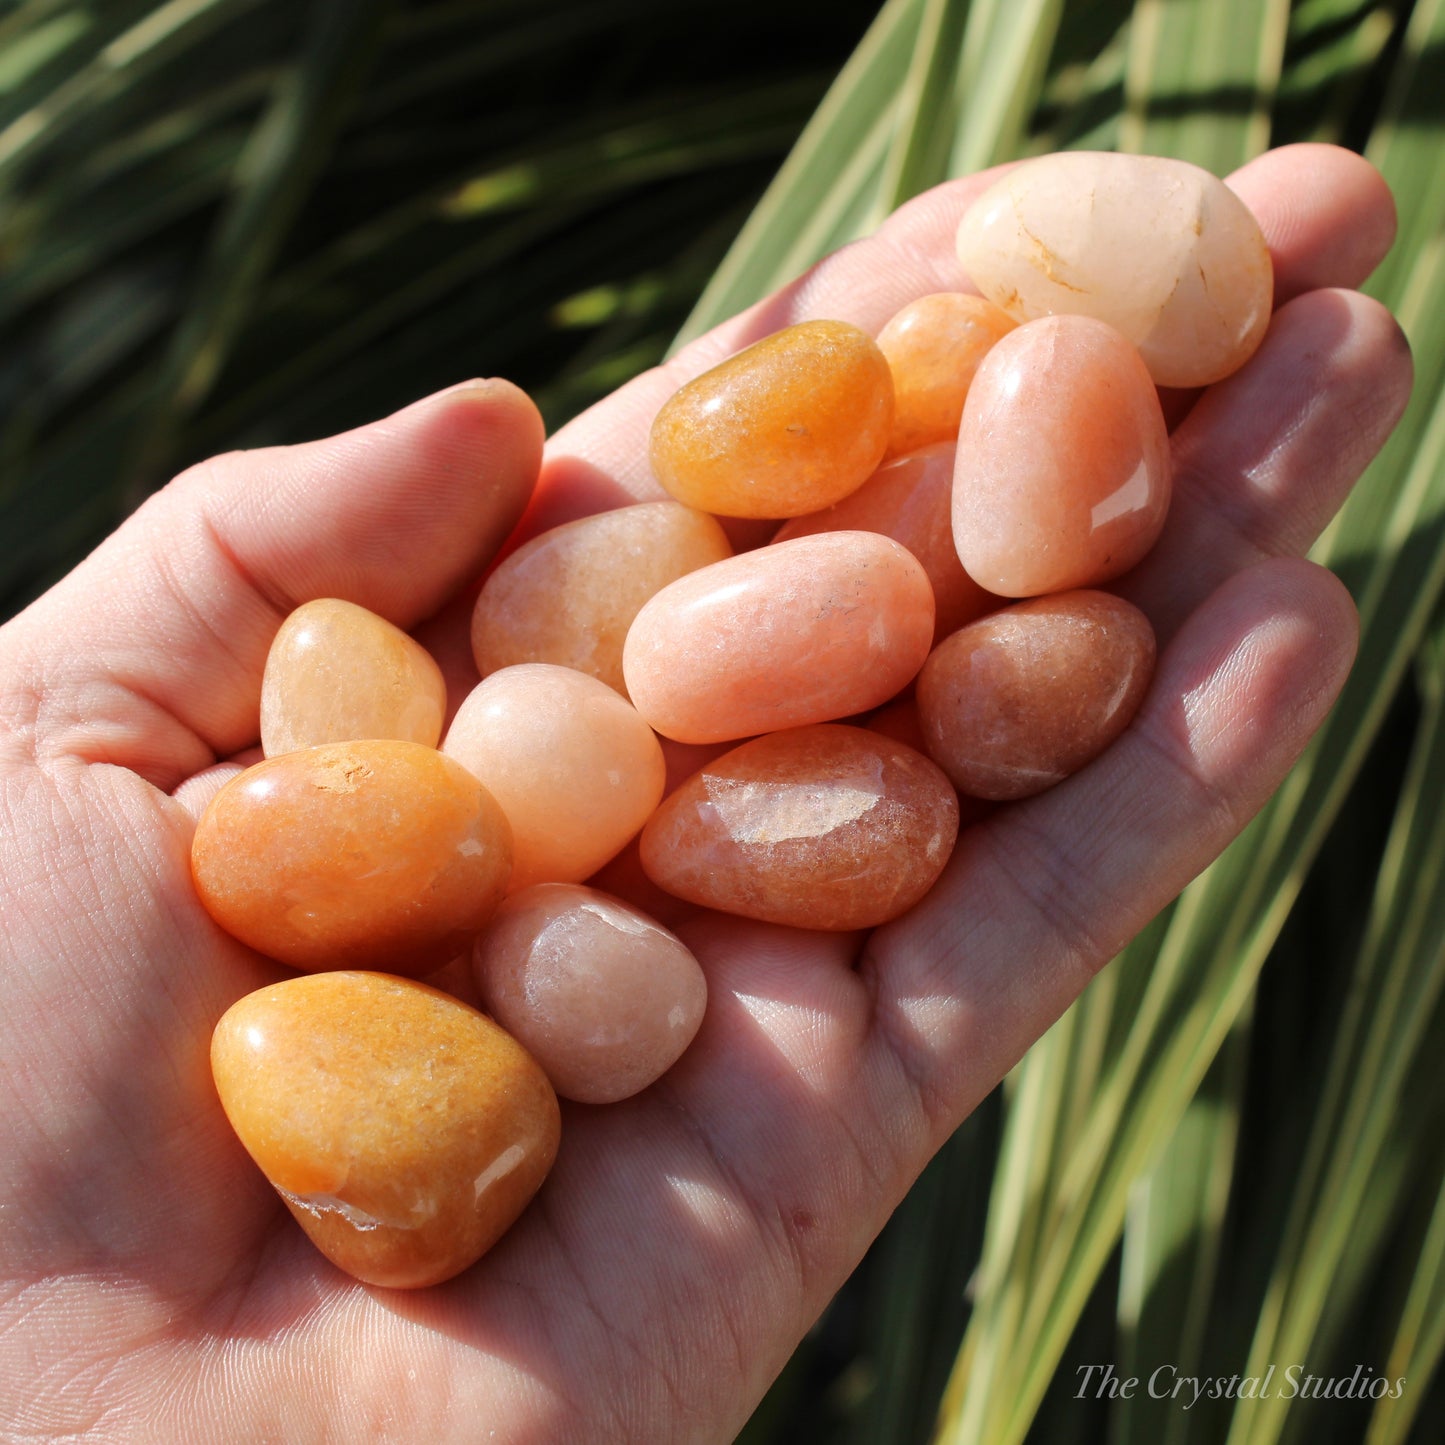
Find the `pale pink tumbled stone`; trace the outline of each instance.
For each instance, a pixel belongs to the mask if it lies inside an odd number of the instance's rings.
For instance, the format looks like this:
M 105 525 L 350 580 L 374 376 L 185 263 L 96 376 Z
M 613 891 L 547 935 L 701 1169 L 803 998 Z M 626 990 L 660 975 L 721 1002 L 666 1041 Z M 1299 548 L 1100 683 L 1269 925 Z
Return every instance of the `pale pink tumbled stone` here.
M 665 500 L 614 509 L 559 525 L 533 538 L 499 564 L 484 585 L 475 606 L 472 627 L 473 654 L 483 677 L 504 667 L 529 662 L 554 663 L 587 673 L 624 692 L 621 659 L 626 632 L 641 606 L 663 586 L 692 571 L 733 555 L 727 538 L 716 518 L 674 500 Z
M 998 342 L 981 363 L 965 404 L 955 465 L 953 523 L 957 551 L 969 576 L 990 592 L 1017 598 L 1093 586 L 1123 574 L 1147 553 L 1164 525 L 1170 493 L 1169 441 L 1157 392 L 1134 347 L 1109 325 L 1083 316 L 1059 316 L 1024 324 Z
M 1246 205 L 1220 180 L 1200 168 L 1179 160 L 1109 153 L 1070 152 L 1034 159 L 1015 167 L 974 201 L 959 227 L 957 247 L 963 268 L 984 296 L 1019 321 L 1057 314 L 1087 315 L 1110 323 L 1138 347 L 1155 382 L 1168 387 L 1197 387 L 1220 379 L 1241 366 L 1259 345 L 1270 319 L 1273 291 L 1272 264 L 1262 232 Z
M 706 1007 L 707 987 L 700 965 L 680 940 L 640 911 L 603 892 L 576 884 L 542 883 L 509 898 L 477 942 L 473 956 L 477 984 L 487 1011 L 537 1060 L 560 1095 L 578 1102 L 600 1104 L 627 1098 L 654 1082 L 677 1061 L 697 1032 Z
M 687 743 L 715 742 L 840 718 L 878 705 L 907 685 L 928 654 L 934 627 L 933 593 L 922 565 L 898 542 L 867 531 L 833 531 L 770 545 L 694 572 L 659 592 L 638 614 L 624 646 L 624 670 L 628 691 L 642 716 L 664 736 Z
M 569 668 L 537 663 L 506 668 L 487 677 L 466 697 L 449 730 L 442 750 L 475 775 L 496 798 L 512 827 L 514 844 L 513 894 L 539 881 L 582 881 L 615 854 L 640 828 L 662 797 L 666 768 L 658 738 L 629 703 L 605 683 Z
M 303 604 L 287 617 L 273 641 L 264 670 L 260 710 L 261 745 L 267 758 L 325 743 L 381 739 L 415 742 L 434 748 L 440 737 L 446 702 L 445 682 L 435 660 L 417 643 L 387 620 L 353 603 L 337 599 L 320 599 Z

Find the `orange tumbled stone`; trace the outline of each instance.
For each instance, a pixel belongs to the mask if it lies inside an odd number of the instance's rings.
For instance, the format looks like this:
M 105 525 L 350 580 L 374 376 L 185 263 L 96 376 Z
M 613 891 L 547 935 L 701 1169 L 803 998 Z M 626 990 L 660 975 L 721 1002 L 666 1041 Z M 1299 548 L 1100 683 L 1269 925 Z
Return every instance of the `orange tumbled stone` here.
M 1163 528 L 1171 490 L 1169 440 L 1156 389 L 1135 347 L 1105 322 L 1071 314 L 1030 322 L 1009 333 L 984 357 L 965 405 L 956 458 L 953 513 L 955 541 L 965 569 L 979 585 L 1004 597 L 1025 597 L 1092 586 L 1120 575 L 1142 559 Z
M 474 953 L 475 976 L 484 1006 L 537 1059 L 561 1096 L 584 1103 L 608 1103 L 629 1097 L 654 1082 L 676 1062 L 696 1034 L 706 1008 L 707 984 L 697 960 L 679 939 L 635 907 L 596 889 L 573 884 L 543 883 L 509 898 L 479 938 Z
M 472 618 L 472 647 L 482 677 L 508 666 L 525 663 L 551 663 L 587 673 L 625 694 L 621 657 L 626 632 L 643 604 L 664 586 L 693 571 L 733 555 L 727 537 L 715 518 L 673 500 L 619 508 L 560 525 L 530 540 L 500 564 L 482 587 Z
M 479 779 L 507 815 L 513 837 L 514 865 L 509 891 L 516 892 L 544 881 L 578 882 L 597 870 L 635 835 L 662 797 L 667 767 L 657 737 L 631 704 L 596 678 L 551 664 L 523 664 L 490 674 L 467 696 L 449 730 L 443 750 Z
M 953 538 L 952 499 L 956 447 L 946 442 L 930 446 L 886 463 L 856 492 L 827 509 L 790 520 L 780 528 L 774 540 L 780 542 L 825 531 L 857 530 L 881 533 L 900 543 L 920 562 L 933 589 L 935 605 L 934 642 L 976 617 L 1004 604 L 1004 600 L 982 589 L 964 570 Z
M 506 1231 L 541 1185 L 556 1155 L 560 1127 L 557 1100 L 542 1070 L 518 1043 L 476 1010 L 427 985 L 378 973 L 336 972 L 287 980 L 250 994 L 229 1008 L 216 1027 L 211 1048 L 212 1073 L 226 1114 L 242 1143 L 316 1246 L 338 1267 L 366 1283 L 409 1289 L 441 1282 L 471 1265 Z
M 985 799 L 1006 800 L 1031 796 L 1059 782 L 1096 757 L 1127 728 L 1147 692 L 1155 661 L 1155 639 L 1147 618 L 1130 603 L 1104 592 L 1076 591 L 1023 602 L 973 622 L 944 641 L 930 657 L 919 678 L 916 691 L 918 711 L 928 751 L 963 792 Z
M 404 740 L 436 747 L 446 707 L 446 684 L 432 656 L 400 629 L 359 605 L 337 599 L 319 599 L 302 605 L 287 617 L 271 645 L 263 676 L 260 715 L 262 748 L 267 757 L 319 744 L 375 738 Z
M 721 741 L 847 716 L 882 703 L 912 680 L 931 646 L 934 613 L 932 591 L 922 565 L 899 543 L 869 531 L 832 531 L 760 548 L 684 577 L 655 596 L 638 614 L 624 648 L 624 671 L 630 695 L 640 714 L 663 735 L 686 744 Z
M 197 825 L 192 847 L 192 875 L 201 902 L 222 928 L 259 951 L 299 969 L 379 967 L 393 973 L 422 974 L 466 949 L 503 897 L 512 867 L 511 831 L 499 805 L 464 767 L 430 748 L 402 741 L 370 740 L 308 748 L 263 761 L 234 778 L 216 794 Z
M 893 421 L 893 385 L 888 363 L 872 338 L 856 327 L 839 321 L 813 321 L 791 326 L 751 346 L 680 388 L 661 408 L 652 427 L 650 450 L 653 471 L 661 485 L 679 500 L 706 511 L 730 517 L 781 518 L 803 514 L 835 502 L 862 484 L 882 460 Z
M 897 312 L 878 335 L 878 345 L 888 361 L 894 382 L 895 408 L 887 455 L 893 458 L 932 444 L 956 439 L 966 394 L 984 354 L 1018 323 L 988 300 L 964 293 L 935 293 L 916 299 Z
M 743 916 L 806 928 L 844 930 L 876 926 L 899 915 L 927 893 L 946 863 L 958 832 L 958 803 L 948 779 L 925 756 L 887 737 L 852 726 L 823 724 L 755 738 L 708 764 L 664 802 L 642 833 L 640 849 L 644 870 L 660 887 L 688 901 Z

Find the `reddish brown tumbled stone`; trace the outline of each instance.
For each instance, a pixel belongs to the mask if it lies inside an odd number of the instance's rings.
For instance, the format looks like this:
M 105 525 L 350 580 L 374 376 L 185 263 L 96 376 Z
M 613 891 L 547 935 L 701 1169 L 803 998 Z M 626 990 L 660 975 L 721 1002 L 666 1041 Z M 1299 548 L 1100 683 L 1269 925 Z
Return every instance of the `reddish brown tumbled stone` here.
M 380 968 L 390 973 L 417 974 L 436 968 L 469 945 L 504 896 L 512 866 L 511 828 L 496 801 L 462 765 L 428 747 L 409 742 L 369 740 L 306 749 L 263 761 L 240 774 L 217 793 L 198 823 L 192 846 L 192 874 L 201 901 L 221 927 L 259 951 L 299 969 Z
M 641 863 L 656 884 L 693 903 L 754 918 L 806 928 L 845 930 L 875 926 L 899 915 L 918 901 L 938 877 L 951 852 L 958 828 L 958 803 L 946 778 L 927 758 L 889 738 L 851 726 L 820 724 L 759 737 L 715 759 L 664 801 L 641 835 Z
M 1102 591 L 1075 591 L 1018 603 L 969 624 L 938 645 L 921 672 L 916 691 L 919 715 L 929 752 L 965 794 L 993 800 L 1018 799 L 1043 791 L 1093 760 L 1129 725 L 1147 690 L 1155 661 L 1155 640 L 1148 619 L 1133 605 Z

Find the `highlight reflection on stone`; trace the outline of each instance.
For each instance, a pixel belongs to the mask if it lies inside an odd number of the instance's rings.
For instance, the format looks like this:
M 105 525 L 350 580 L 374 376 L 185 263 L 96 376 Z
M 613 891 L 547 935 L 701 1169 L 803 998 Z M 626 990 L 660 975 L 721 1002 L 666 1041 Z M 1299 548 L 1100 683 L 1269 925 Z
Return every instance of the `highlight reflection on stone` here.
M 212 1070 L 223 1107 L 241 1141 L 316 1246 L 342 1270 L 370 1284 L 409 1288 L 439 1283 L 469 1266 L 505 1232 L 540 1186 L 556 1154 L 561 1123 L 556 1098 L 541 1068 L 503 1030 L 475 1010 L 426 985 L 377 973 L 335 972 L 289 979 L 241 998 L 219 1021 L 212 1040 Z
M 477 941 L 473 962 L 484 1006 L 541 1064 L 559 1095 L 595 1105 L 630 1097 L 663 1075 L 687 1048 L 701 1023 L 708 994 L 700 965 L 681 941 L 640 911 L 596 889 L 572 884 L 541 883 L 509 898 Z
M 382 968 L 391 973 L 422 974 L 466 949 L 503 897 L 512 867 L 511 831 L 498 803 L 463 766 L 420 744 L 387 740 L 369 740 L 304 749 L 257 763 L 218 791 L 197 825 L 192 847 L 192 876 L 202 904 L 221 927 L 261 952 L 299 969 Z
M 646 872 L 659 886 L 688 901 L 753 918 L 807 928 L 846 930 L 875 926 L 899 915 L 918 901 L 938 877 L 950 854 L 958 828 L 958 802 L 945 776 L 929 759 L 888 737 L 850 726 L 823 723 L 753 739 L 709 764 L 665 800 L 641 834 L 641 859 Z

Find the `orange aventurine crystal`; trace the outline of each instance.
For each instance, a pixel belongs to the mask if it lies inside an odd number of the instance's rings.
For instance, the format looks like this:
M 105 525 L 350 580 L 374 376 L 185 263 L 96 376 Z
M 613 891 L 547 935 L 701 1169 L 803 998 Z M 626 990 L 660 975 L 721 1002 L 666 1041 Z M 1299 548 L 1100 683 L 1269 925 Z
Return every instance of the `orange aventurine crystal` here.
M 511 828 L 496 801 L 464 767 L 430 748 L 402 741 L 368 740 L 303 749 L 258 763 L 219 790 L 197 825 L 192 848 L 192 874 L 199 897 L 213 919 L 241 941 L 297 969 L 381 967 L 389 972 L 415 974 L 439 966 L 469 946 L 505 893 L 512 866 Z
M 557 1150 L 560 1129 L 558 1104 L 544 1073 L 519 1044 L 479 1012 L 427 985 L 375 973 L 336 972 L 286 980 L 241 998 L 219 1021 L 211 1045 L 212 1070 L 223 1107 L 242 1143 L 318 1248 L 339 1267 L 364 1282 L 391 1287 L 424 1287 L 451 1277 L 483 1254 L 515 1220 L 545 1178 Z
M 709 512 L 732 517 L 785 518 L 827 507 L 862 484 L 882 460 L 892 423 L 893 385 L 888 363 L 872 338 L 858 328 L 840 321 L 812 321 L 789 327 L 759 342 L 681 387 L 661 408 L 652 427 L 650 450 L 653 471 L 661 485 L 679 500 Z
M 927 758 L 890 738 L 848 725 L 822 724 L 755 738 L 708 764 L 664 802 L 642 832 L 640 851 L 645 871 L 659 886 L 686 900 L 736 914 L 799 927 L 845 930 L 875 926 L 897 916 L 918 901 L 943 871 L 958 832 L 958 803 L 945 775 Z

